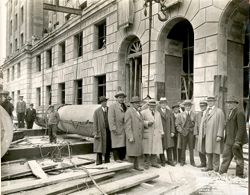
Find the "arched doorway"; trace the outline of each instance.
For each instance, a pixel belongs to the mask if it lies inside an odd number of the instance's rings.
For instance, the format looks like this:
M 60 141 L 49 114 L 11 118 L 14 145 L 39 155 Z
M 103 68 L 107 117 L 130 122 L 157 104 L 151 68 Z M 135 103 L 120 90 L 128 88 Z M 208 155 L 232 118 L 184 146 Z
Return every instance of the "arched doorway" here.
M 235 0 L 232 0 L 225 9 L 220 21 L 220 34 L 222 42 L 219 49 L 220 52 L 218 58 L 219 59 L 223 60 L 220 65 L 221 65 L 227 74 L 227 81 L 226 85 L 227 91 L 227 97 L 232 95 L 237 97 L 240 101 L 240 107 L 245 110 L 246 116 L 249 116 L 249 109 L 248 111 L 249 103 L 249 35 L 250 31 L 249 24 L 249 6 L 247 1 L 236 2 Z
M 192 99 L 193 95 L 193 67 L 194 51 L 193 53 L 194 45 L 194 34 L 192 26 L 189 21 L 184 18 L 177 18 L 166 24 L 166 25 L 161 34 L 158 42 L 160 51 L 159 53 L 160 71 L 165 71 L 165 95 L 169 101 L 170 105 L 178 101 L 186 99 Z

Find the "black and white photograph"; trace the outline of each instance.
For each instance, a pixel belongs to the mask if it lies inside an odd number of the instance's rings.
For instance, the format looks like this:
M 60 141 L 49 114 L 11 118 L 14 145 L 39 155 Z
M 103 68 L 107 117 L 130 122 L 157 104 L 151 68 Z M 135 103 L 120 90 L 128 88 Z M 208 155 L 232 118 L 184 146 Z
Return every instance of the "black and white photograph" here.
M 249 184 L 249 108 L 250 20 L 250 0 L 1 0 L 0 5 L 0 118 L 1 140 L 1 194 L 22 195 L 176 195 L 250 195 Z

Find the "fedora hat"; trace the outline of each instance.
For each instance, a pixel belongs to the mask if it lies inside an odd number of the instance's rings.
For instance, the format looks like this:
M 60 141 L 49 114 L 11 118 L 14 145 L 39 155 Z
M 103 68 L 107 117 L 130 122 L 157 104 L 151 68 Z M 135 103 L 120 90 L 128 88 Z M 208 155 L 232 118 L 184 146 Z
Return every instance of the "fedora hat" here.
M 151 98 L 148 102 L 148 105 L 156 105 L 156 100 L 152 99 Z
M 130 103 L 136 103 L 141 102 L 141 101 L 138 96 L 135 96 L 131 98 Z
M 216 101 L 216 98 L 213 96 L 208 96 L 206 100 L 209 101 Z
M 161 97 L 159 103 L 167 103 L 168 101 L 166 97 Z
M 100 104 L 101 103 L 108 100 L 109 99 L 104 96 L 100 96 L 99 99 Z
M 173 109 L 178 107 L 179 109 L 180 105 L 178 103 L 174 103 L 176 104 L 173 104 L 172 109 Z
M 234 96 L 229 96 L 225 102 L 228 103 L 237 103 L 238 105 L 239 101 L 238 98 L 237 98 Z
M 188 100 L 188 99 L 184 101 L 183 103 L 184 107 L 186 105 L 192 105 L 192 104 L 191 100 Z
M 124 91 L 118 91 L 116 95 L 115 94 L 115 98 L 119 98 L 117 97 L 122 96 L 127 97 Z

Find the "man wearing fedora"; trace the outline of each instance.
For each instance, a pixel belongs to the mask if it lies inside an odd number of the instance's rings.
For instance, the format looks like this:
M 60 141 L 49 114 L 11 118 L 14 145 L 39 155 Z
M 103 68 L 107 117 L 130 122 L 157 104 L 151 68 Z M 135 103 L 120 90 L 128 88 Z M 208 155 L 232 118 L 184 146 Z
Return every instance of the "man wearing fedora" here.
M 142 140 L 144 125 L 146 125 L 140 112 L 139 113 L 140 102 L 141 102 L 138 96 L 133 96 L 130 101 L 131 105 L 128 109 L 125 114 L 125 122 L 126 142 L 126 149 L 127 155 L 129 159 L 133 164 L 134 162 L 134 169 L 141 171 L 143 171 L 143 169 L 139 167 L 139 158 L 142 154 Z
M 33 104 L 31 103 L 29 108 L 26 109 L 26 113 L 25 118 L 27 126 L 27 129 L 31 129 L 33 128 L 33 124 L 36 118 L 36 110 L 33 108 Z
M 224 128 L 225 120 L 223 111 L 219 108 L 218 109 L 215 105 L 216 100 L 214 96 L 209 96 L 211 97 L 207 97 L 208 107 L 203 116 L 202 123 L 201 122 L 202 127 L 200 128 L 204 128 L 205 138 L 205 147 L 207 158 L 207 167 L 201 171 L 208 171 L 213 170 L 216 172 L 220 171 L 219 170 L 220 160 L 220 154 L 222 153 L 223 147 L 223 140 Z
M 174 161 L 180 163 L 181 161 L 181 136 L 179 132 L 177 130 L 176 122 L 176 118 L 179 116 L 180 112 L 180 108 L 179 103 L 177 103 L 173 105 L 172 108 L 173 121 L 175 130 L 175 136 L 173 137 L 174 141 L 174 146 L 173 151 Z
M 205 100 L 201 100 L 199 104 L 200 106 L 201 111 L 196 114 L 195 123 L 194 132 L 195 138 L 196 136 L 196 141 L 195 143 L 196 147 L 195 147 L 196 149 L 199 153 L 200 160 L 201 164 L 196 167 L 203 168 L 201 167 L 206 167 L 206 161 L 205 144 L 205 137 L 204 128 L 202 128 L 201 123 L 203 123 L 202 119 L 204 119 L 203 116 L 207 107 L 208 104 L 207 103 Z
M 168 160 L 168 164 L 172 165 L 170 166 L 175 166 L 175 164 L 173 161 L 173 153 L 174 141 L 173 137 L 175 136 L 175 130 L 173 116 L 171 112 L 167 107 L 168 102 L 166 97 L 161 97 L 160 100 L 160 107 L 158 108 L 159 114 L 160 112 L 163 127 L 164 133 L 163 138 L 162 136 L 163 152 L 164 153 L 160 154 L 161 165 L 164 166 L 166 162 L 165 157 L 164 151 L 166 150 Z
M 25 117 L 26 105 L 25 101 L 23 101 L 23 96 L 19 96 L 19 100 L 16 105 L 16 110 L 18 122 L 18 128 L 24 128 L 25 126 L 24 121 Z
M 108 100 L 105 96 L 101 96 L 98 101 L 102 104 L 101 105 L 98 109 L 95 110 L 93 118 L 94 122 L 93 123 L 94 145 L 94 152 L 97 153 L 96 162 L 97 166 L 98 165 L 103 163 L 102 158 L 103 154 L 104 155 L 105 163 L 109 163 L 110 162 L 111 142 L 111 138 L 108 121 L 108 113 L 107 100 Z
M 150 163 L 154 167 L 158 168 L 162 167 L 157 163 L 157 157 L 158 155 L 163 153 L 162 142 L 162 137 L 164 134 L 160 113 L 157 111 L 156 106 L 156 102 L 154 99 L 150 99 L 148 103 L 149 107 L 141 112 L 142 115 L 146 125 L 146 128 L 144 128 L 143 137 L 143 144 L 144 164 L 144 168 L 148 170 Z
M 126 94 L 122 91 L 118 91 L 115 97 L 118 101 L 109 106 L 108 115 L 109 126 L 111 133 L 111 143 L 113 152 L 114 160 L 118 162 L 120 162 L 125 159 L 126 155 L 126 147 L 125 128 L 125 113 L 127 109 L 127 108 L 124 102 L 126 97 Z
M 191 100 L 186 100 L 183 102 L 184 108 L 185 106 L 185 111 L 181 113 L 180 114 L 177 118 L 176 121 L 177 130 L 181 135 L 182 148 L 181 155 L 181 166 L 184 166 L 186 157 L 186 150 L 187 144 L 189 148 L 190 160 L 190 164 L 193 166 L 195 166 L 194 155 L 194 150 L 193 152 L 194 146 L 194 134 L 195 118 L 195 114 L 191 109 L 192 104 Z
M 220 169 L 219 173 L 221 174 L 226 173 L 233 157 L 235 157 L 236 161 L 236 176 L 243 178 L 244 174 L 244 166 L 243 151 L 242 146 L 247 143 L 248 143 L 248 137 L 246 129 L 246 120 L 243 111 L 240 111 L 238 107 L 239 102 L 238 99 L 232 96 L 228 98 L 226 102 L 229 110 L 229 113 L 226 121 L 225 136 L 225 143 L 223 153 L 223 160 Z

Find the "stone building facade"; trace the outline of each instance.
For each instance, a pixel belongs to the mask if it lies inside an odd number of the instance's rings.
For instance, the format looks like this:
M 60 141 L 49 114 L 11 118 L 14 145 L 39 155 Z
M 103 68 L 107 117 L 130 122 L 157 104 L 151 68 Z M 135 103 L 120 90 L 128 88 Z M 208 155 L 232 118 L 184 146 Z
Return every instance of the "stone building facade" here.
M 216 95 L 219 101 L 219 106 L 223 106 L 223 101 L 230 95 L 236 95 L 241 101 L 242 106 L 247 107 L 248 101 L 249 42 L 248 35 L 249 5 L 247 0 L 169 0 L 165 2 L 168 12 L 166 21 L 159 21 L 158 14 L 161 6 L 153 1 L 152 10 L 152 20 L 150 58 L 150 73 L 148 78 L 149 14 L 145 14 L 145 0 L 111 0 L 67 1 L 60 1 L 61 5 L 78 7 L 82 8 L 82 16 L 77 16 L 72 14 L 49 12 L 40 25 L 43 36 L 39 36 L 38 40 L 31 41 L 31 45 L 13 56 L 9 56 L 4 65 L 5 88 L 13 94 L 22 94 L 27 102 L 34 102 L 36 107 L 56 103 L 77 104 L 90 104 L 98 102 L 98 96 L 105 95 L 112 101 L 117 90 L 124 90 L 128 95 L 127 101 L 131 96 L 139 95 L 142 100 L 148 95 L 157 99 L 165 95 L 169 99 L 170 105 L 186 98 L 192 98 L 198 110 L 198 101 L 209 95 Z M 53 26 L 47 32 L 43 29 L 48 28 L 50 20 Z M 20 67 L 21 62 L 21 72 L 18 78 L 15 77 Z M 15 79 L 10 79 L 14 75 Z

